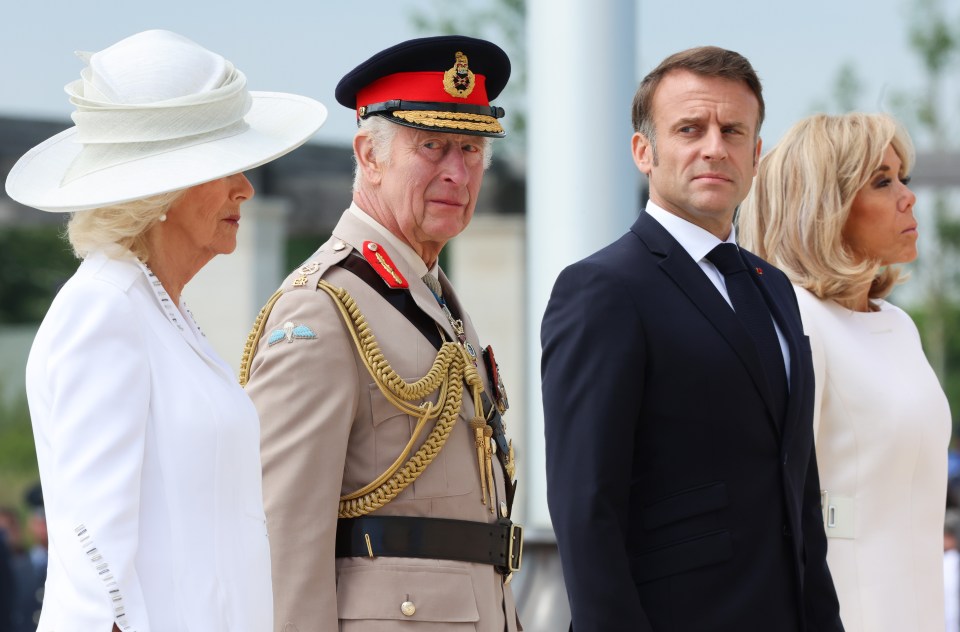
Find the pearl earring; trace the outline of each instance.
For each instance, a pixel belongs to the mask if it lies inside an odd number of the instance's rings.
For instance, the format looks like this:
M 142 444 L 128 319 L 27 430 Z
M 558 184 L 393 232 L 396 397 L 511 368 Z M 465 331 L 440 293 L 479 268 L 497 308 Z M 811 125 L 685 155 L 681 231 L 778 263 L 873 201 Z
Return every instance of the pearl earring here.
M 160 215 L 159 220 L 160 222 L 164 222 L 167 220 L 167 216 L 165 213 Z

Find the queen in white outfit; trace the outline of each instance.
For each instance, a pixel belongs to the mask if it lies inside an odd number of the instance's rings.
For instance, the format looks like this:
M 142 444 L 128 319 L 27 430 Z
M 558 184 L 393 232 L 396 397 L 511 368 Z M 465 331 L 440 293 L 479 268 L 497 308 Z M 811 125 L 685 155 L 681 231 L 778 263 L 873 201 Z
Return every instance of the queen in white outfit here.
M 952 423 L 946 397 L 924 354 L 916 326 L 905 312 L 884 299 L 902 275 L 897 266 L 917 258 L 917 221 L 914 215 L 915 196 L 908 187 L 914 148 L 905 130 L 888 115 L 854 113 L 840 116 L 815 115 L 798 122 L 761 162 L 754 187 L 741 210 L 739 235 L 744 245 L 784 270 L 795 284 L 805 329 L 811 341 L 816 377 L 814 429 L 830 570 L 837 590 L 842 621 L 847 632 L 938 632 L 944 629 L 942 550 L 947 478 L 947 449 Z
M 11 170 L 5 186 L 11 198 L 44 211 L 70 212 L 69 239 L 82 264 L 56 297 L 37 334 L 27 363 L 27 388 L 49 531 L 49 563 L 39 630 L 62 632 L 265 632 L 273 629 L 269 550 L 261 493 L 258 416 L 228 365 L 216 356 L 180 297 L 185 284 L 214 256 L 234 251 L 242 204 L 255 192 L 242 172 L 286 153 L 306 141 L 326 118 L 322 104 L 296 95 L 247 92 L 244 75 L 223 58 L 178 35 L 147 30 L 88 56 L 80 80 L 68 85 L 76 125 L 29 151 Z

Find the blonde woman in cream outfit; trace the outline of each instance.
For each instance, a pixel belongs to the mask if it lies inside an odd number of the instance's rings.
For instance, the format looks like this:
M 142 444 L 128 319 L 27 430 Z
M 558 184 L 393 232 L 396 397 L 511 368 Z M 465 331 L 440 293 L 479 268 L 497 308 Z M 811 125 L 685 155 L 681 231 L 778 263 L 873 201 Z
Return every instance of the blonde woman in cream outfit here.
M 49 529 L 49 565 L 39 630 L 62 632 L 265 632 L 273 629 L 269 549 L 262 505 L 258 415 L 228 366 L 212 350 L 180 297 L 186 282 L 215 255 L 234 251 L 242 204 L 255 192 L 242 172 L 287 153 L 308 139 L 326 118 L 322 104 L 296 95 L 247 92 L 244 75 L 225 59 L 174 33 L 148 30 L 86 57 L 80 80 L 68 85 L 77 125 L 32 149 L 13 168 L 5 185 L 12 199 L 45 211 L 70 213 L 69 238 L 82 263 L 55 299 L 38 332 L 27 365 L 27 389 Z
M 888 115 L 854 113 L 841 116 L 816 115 L 798 122 L 761 162 L 754 187 L 741 209 L 738 235 L 744 245 L 781 268 L 795 284 L 805 329 L 811 341 L 816 377 L 814 428 L 828 546 L 828 562 L 839 597 L 841 616 L 846 632 L 943 631 L 942 529 L 944 520 L 947 471 L 946 457 L 951 421 L 947 400 L 923 352 L 916 326 L 905 312 L 883 299 L 902 276 L 896 265 L 913 261 L 917 255 L 917 222 L 914 216 L 915 197 L 907 185 L 914 151 L 907 133 Z

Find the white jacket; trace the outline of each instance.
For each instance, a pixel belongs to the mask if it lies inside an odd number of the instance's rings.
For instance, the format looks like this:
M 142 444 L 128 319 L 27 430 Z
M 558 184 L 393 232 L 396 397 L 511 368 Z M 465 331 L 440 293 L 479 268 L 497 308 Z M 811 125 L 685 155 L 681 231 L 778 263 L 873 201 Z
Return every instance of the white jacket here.
M 87 258 L 56 297 L 36 336 L 27 365 L 27 393 L 34 431 L 49 533 L 49 567 L 39 632 L 109 632 L 114 620 L 124 632 L 165 632 L 196 631 L 262 632 L 273 629 L 269 549 L 262 503 L 258 416 L 229 367 L 215 355 L 187 311 L 175 309 L 157 281 L 134 259 L 112 259 L 99 252 Z

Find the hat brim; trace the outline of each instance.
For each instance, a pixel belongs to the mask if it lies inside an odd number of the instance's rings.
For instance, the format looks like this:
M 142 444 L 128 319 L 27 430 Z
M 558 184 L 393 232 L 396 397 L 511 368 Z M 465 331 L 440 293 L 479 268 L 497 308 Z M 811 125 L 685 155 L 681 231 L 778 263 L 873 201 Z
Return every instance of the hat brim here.
M 25 205 L 48 212 L 72 212 L 113 205 L 187 188 L 257 167 L 286 154 L 304 143 L 322 126 L 327 116 L 326 107 L 313 99 L 285 93 L 251 92 L 252 106 L 244 118 L 248 128 L 239 134 L 142 158 L 93 172 L 66 184 L 62 183 L 64 175 L 83 147 L 74 138 L 78 130 L 74 127 L 52 137 L 29 151 L 13 166 L 4 186 L 9 197 Z
M 376 114 L 398 124 L 417 129 L 498 138 L 505 137 L 505 131 L 497 119 L 491 116 L 446 112 L 441 110 L 433 111 L 414 110 L 416 111 L 397 110 L 395 111 Z

